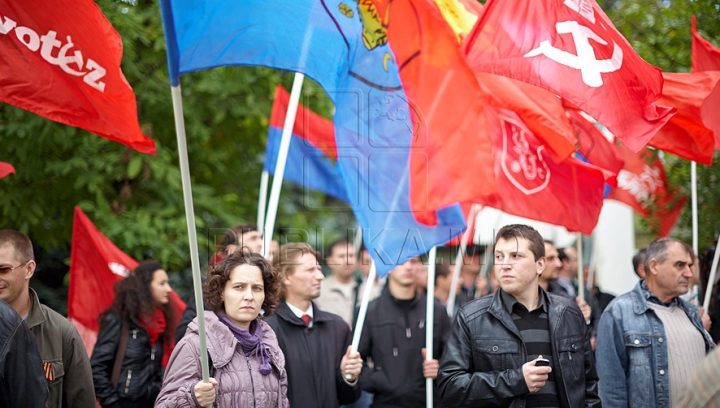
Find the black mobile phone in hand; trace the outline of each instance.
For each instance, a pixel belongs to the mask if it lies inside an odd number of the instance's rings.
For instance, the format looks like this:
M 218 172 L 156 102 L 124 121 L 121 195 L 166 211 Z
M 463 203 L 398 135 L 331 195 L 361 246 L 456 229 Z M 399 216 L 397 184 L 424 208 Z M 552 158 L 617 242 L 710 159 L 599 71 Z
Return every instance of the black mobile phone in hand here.
M 535 366 L 548 366 L 550 365 L 550 361 L 548 359 L 542 358 L 538 358 L 535 362 Z

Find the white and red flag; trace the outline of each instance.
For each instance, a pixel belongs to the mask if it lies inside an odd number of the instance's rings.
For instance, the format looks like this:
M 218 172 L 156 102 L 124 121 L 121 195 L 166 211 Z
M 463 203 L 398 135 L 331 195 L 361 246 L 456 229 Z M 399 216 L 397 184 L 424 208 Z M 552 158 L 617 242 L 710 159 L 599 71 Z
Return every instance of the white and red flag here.
M 14 168 L 11 164 L 3 162 L 0 162 L 0 179 L 10 174 L 15 174 L 15 170 Z
M 83 211 L 76 206 L 74 212 L 74 222 L 71 249 L 69 291 L 68 295 L 68 318 L 73 323 L 80 333 L 89 356 L 92 352 L 96 341 L 99 328 L 97 320 L 99 315 L 111 305 L 115 296 L 114 283 L 128 276 L 138 265 L 137 261 L 122 251 L 103 234 L 96 227 Z M 170 295 L 170 299 L 176 310 L 179 317 L 187 306 L 173 290 Z
M 594 0 L 488 0 L 478 22 L 463 44 L 471 67 L 475 70 L 514 78 L 554 92 L 595 118 L 634 151 L 639 151 L 674 112 L 672 108 L 660 106 L 655 103 L 661 95 L 663 82 L 660 70 L 644 61 L 617 30 Z
M 36 0 L 0 0 L 0 100 L 52 120 L 87 130 L 104 138 L 124 144 L 141 152 L 155 154 L 155 143 L 143 135 L 139 126 L 135 96 L 120 68 L 122 53 L 122 40 L 93 0 L 55 0 L 51 2 Z

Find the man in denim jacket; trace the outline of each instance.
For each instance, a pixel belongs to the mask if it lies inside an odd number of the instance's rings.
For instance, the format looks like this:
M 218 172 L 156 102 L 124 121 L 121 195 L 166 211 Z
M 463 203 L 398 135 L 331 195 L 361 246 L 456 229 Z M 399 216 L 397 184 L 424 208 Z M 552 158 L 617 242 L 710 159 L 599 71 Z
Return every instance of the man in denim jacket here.
M 628 407 L 657 407 L 662 408 L 678 406 L 676 402 L 680 395 L 686 378 L 714 345 L 708 333 L 704 329 L 696 308 L 678 297 L 688 291 L 693 259 L 690 248 L 684 243 L 672 238 L 659 238 L 648 247 L 645 263 L 646 278 L 638 283 L 633 290 L 620 296 L 610 303 L 602 316 L 599 324 L 596 354 L 600 396 L 604 405 L 615 408 Z

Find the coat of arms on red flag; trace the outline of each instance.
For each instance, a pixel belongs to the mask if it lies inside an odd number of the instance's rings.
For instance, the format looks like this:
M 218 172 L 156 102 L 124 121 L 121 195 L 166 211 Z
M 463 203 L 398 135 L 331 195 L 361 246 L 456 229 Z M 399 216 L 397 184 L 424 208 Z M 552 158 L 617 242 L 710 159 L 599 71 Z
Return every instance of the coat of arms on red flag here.
M 502 144 L 501 167 L 504 174 L 511 183 L 525 195 L 530 195 L 545 189 L 550 181 L 551 174 L 542 154 L 545 146 L 541 145 L 531 147 L 528 140 L 530 133 L 521 125 L 511 118 L 502 117 Z
M 498 185 L 498 192 L 484 196 L 478 196 L 474 202 L 501 210 L 507 213 L 566 227 L 570 230 L 590 234 L 597 223 L 603 201 L 603 192 L 606 174 L 599 168 L 571 157 L 559 163 L 555 163 L 540 138 L 533 133 L 515 112 L 487 106 L 488 128 L 493 138 L 493 152 L 495 157 L 494 172 Z

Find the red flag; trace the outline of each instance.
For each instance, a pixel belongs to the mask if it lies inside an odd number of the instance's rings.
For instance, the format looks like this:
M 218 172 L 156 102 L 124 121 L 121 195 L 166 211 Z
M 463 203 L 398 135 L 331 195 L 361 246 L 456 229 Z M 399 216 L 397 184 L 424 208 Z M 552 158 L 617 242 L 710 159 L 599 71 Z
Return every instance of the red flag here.
M 434 210 L 446 207 L 455 203 L 468 201 L 475 196 L 495 191 L 497 187 L 490 166 L 481 167 L 474 173 L 467 171 L 467 163 L 474 162 L 489 163 L 492 159 L 491 142 L 487 133 L 477 126 L 483 115 L 484 95 L 458 46 L 457 38 L 444 19 L 436 5 L 431 0 L 375 0 L 375 5 L 380 15 L 380 21 L 387 22 L 387 39 L 399 67 L 404 90 L 410 101 L 414 136 L 410 157 L 410 192 L 412 208 L 420 222 L 431 225 L 436 223 Z
M 489 96 L 488 104 L 516 112 L 526 124 L 530 130 L 540 137 L 554 153 L 558 160 L 563 160 L 575 151 L 574 146 L 577 142 L 564 112 L 560 99 L 553 93 L 537 87 L 506 77 L 484 73 L 475 73 L 481 89 Z M 459 40 L 466 38 L 482 12 L 483 8 L 482 4 L 474 0 L 434 0 L 450 28 L 457 34 Z
M 588 121 L 578 110 L 568 109 L 568 113 L 572 122 L 573 129 L 577 136 L 579 143 L 579 152 L 586 158 L 588 162 L 608 172 L 607 176 L 607 183 L 613 187 L 617 186 L 616 176 L 624 166 L 624 160 L 621 154 L 617 149 L 600 131 L 594 124 Z
M 138 122 L 135 95 L 120 69 L 122 54 L 121 38 L 92 0 L 58 0 L 50 2 L 35 0 L 0 0 L 0 52 L 3 56 L 0 60 L 0 100 L 58 122 L 82 128 L 110 140 L 122 143 L 141 152 L 155 154 L 155 143 L 143 135 Z
M 489 104 L 517 113 L 532 133 L 541 138 L 546 146 L 554 153 L 557 162 L 565 159 L 575 152 L 575 147 L 577 140 L 560 99 L 554 93 L 526 83 L 502 76 L 477 72 L 476 77 L 482 89 L 489 94 Z
M 662 92 L 662 77 L 660 71 L 640 58 L 627 41 L 616 29 L 594 0 L 570 0 L 566 1 L 534 0 L 507 1 L 503 0 L 488 0 L 482 15 L 464 44 L 471 67 L 476 70 L 515 78 L 555 92 L 595 118 L 634 151 L 639 151 L 675 111 L 671 108 L 655 105 Z
M 110 307 L 115 296 L 114 289 L 115 282 L 129 275 L 137 267 L 138 262 L 115 246 L 107 237 L 100 232 L 80 208 L 76 206 L 74 212 L 74 222 L 71 248 L 70 271 L 70 278 L 68 296 L 68 318 L 76 327 L 81 335 L 88 354 L 92 353 L 99 328 L 97 319 L 101 312 Z M 173 290 L 170 296 L 170 300 L 175 307 L 179 317 L 185 308 L 185 304 Z
M 696 27 L 696 17 L 692 16 L 692 72 L 711 71 L 720 71 L 720 48 L 716 47 L 697 32 Z
M 10 174 L 15 174 L 15 170 L 14 168 L 11 164 L 3 162 L 0 162 L 0 179 Z
M 715 146 L 715 138 L 712 130 L 705 125 L 701 114 L 701 107 L 720 79 L 720 71 L 708 71 L 710 72 L 687 73 L 663 73 L 664 81 L 663 94 L 658 103 L 676 108 L 677 112 L 659 132 L 650 140 L 649 145 L 696 162 L 711 165 Z M 719 110 L 714 110 L 712 117 L 717 117 Z
M 563 226 L 572 231 L 579 231 L 588 236 L 597 224 L 603 201 L 604 177 L 602 170 L 572 157 L 558 164 L 554 163 L 543 144 L 522 122 L 517 114 L 510 111 L 488 107 L 487 111 L 488 121 L 493 139 L 494 171 L 499 187 L 499 192 L 487 197 L 479 197 L 474 201 L 511 214 Z M 474 163 L 483 167 L 486 163 Z
M 676 222 L 688 197 L 681 195 L 678 189 L 668 184 L 663 165 L 658 157 L 653 158 L 653 154 L 649 149 L 644 149 L 639 153 L 634 153 L 620 144 L 618 148 L 625 160 L 625 166 L 618 175 L 618 188 L 613 189 L 607 197 L 624 203 L 630 206 L 640 215 L 647 219 L 652 229 L 656 231 L 661 237 L 669 234 Z
M 719 81 L 705 99 L 700 108 L 700 112 L 703 124 L 714 133 L 715 147 L 716 150 L 720 150 L 720 114 L 717 113 L 720 112 L 720 83 Z

